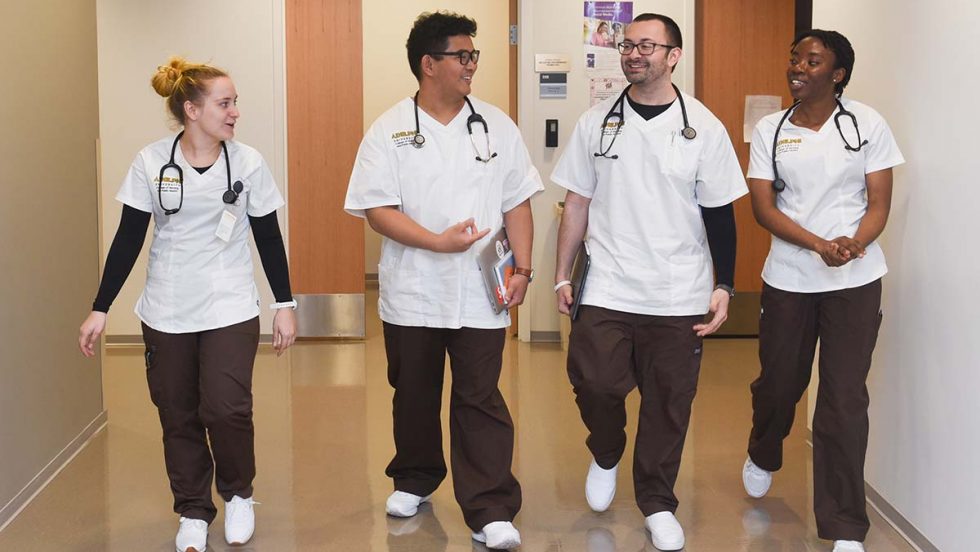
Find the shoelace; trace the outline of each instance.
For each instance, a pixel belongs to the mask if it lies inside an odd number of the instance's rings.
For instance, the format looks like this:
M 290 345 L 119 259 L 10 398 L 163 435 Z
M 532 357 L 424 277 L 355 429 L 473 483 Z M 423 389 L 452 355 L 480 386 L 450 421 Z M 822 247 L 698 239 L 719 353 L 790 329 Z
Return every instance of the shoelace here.
M 250 497 L 251 498 L 244 499 L 237 501 L 233 501 L 228 504 L 228 510 L 231 511 L 226 513 L 226 516 L 232 517 L 236 514 L 240 507 L 247 505 L 250 507 L 256 505 L 261 505 L 261 503 L 257 501 Z
M 761 476 L 765 476 L 769 473 L 761 468 L 760 468 L 753 463 L 749 463 L 748 470 L 752 475 Z
M 203 520 L 191 518 L 183 518 L 183 516 L 180 520 L 180 525 L 182 526 L 186 524 L 194 526 L 199 526 L 203 525 L 206 531 L 208 524 Z

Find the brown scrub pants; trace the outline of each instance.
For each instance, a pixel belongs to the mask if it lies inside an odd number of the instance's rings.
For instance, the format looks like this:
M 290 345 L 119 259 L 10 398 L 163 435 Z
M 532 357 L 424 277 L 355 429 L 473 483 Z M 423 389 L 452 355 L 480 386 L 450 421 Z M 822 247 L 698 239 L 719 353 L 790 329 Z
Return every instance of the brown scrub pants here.
M 626 421 L 625 398 L 635 388 L 640 389 L 641 401 L 633 464 L 633 475 L 636 501 L 644 516 L 663 511 L 675 512 L 679 501 L 673 491 L 677 477 L 700 369 L 702 338 L 696 335 L 692 327 L 703 320 L 703 316 L 657 316 L 626 313 L 593 306 L 583 306 L 570 334 L 567 370 L 582 418 L 590 434 L 585 442 L 600 467 L 610 469 L 618 463 L 626 447 Z
M 511 472 L 514 443 L 514 428 L 508 409 L 498 388 L 506 329 L 450 329 L 400 326 L 384 322 L 384 334 L 388 367 L 388 381 L 395 390 L 393 400 L 393 429 L 396 453 L 386 470 L 386 475 L 394 479 L 394 489 L 425 497 L 436 489 L 447 474 L 442 445 L 441 406 L 445 360 L 448 351 L 452 375 L 450 406 L 450 456 L 455 494 L 467 525 L 476 532 L 492 521 L 512 521 L 520 509 L 522 498 L 520 485 Z
M 796 405 L 809 385 L 816 344 L 820 342 L 819 374 L 820 378 L 813 427 L 814 508 L 819 536 L 824 539 L 863 541 L 869 528 L 864 491 L 864 466 L 868 437 L 868 413 L 869 399 L 866 382 L 881 320 L 881 279 L 860 287 L 817 293 L 797 293 L 784 291 L 765 285 L 762 294 L 762 313 L 760 321 L 760 347 L 761 375 L 752 383 L 753 423 L 748 450 L 753 463 L 766 470 L 778 471 L 782 464 L 782 443 L 792 427 Z
M 246 499 L 252 495 L 252 482 L 255 476 L 254 433 L 252 418 L 252 374 L 259 336 L 259 322 L 257 318 L 222 328 L 193 333 L 173 334 L 160 332 L 143 324 L 147 378 L 152 401 L 157 408 L 162 428 L 166 468 L 174 498 L 174 511 L 184 517 L 211 522 L 217 513 L 211 493 L 212 479 L 216 479 L 217 490 L 226 502 L 236 495 Z

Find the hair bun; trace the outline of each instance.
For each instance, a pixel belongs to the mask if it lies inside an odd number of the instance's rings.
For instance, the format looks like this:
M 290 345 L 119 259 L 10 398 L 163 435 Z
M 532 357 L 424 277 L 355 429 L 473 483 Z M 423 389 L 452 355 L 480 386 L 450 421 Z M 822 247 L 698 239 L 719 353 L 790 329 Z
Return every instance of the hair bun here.
M 157 70 L 151 80 L 151 84 L 154 90 L 161 96 L 166 98 L 172 95 L 180 78 L 183 76 L 184 71 L 188 64 L 184 59 L 178 56 L 170 57 L 166 65 L 158 66 Z

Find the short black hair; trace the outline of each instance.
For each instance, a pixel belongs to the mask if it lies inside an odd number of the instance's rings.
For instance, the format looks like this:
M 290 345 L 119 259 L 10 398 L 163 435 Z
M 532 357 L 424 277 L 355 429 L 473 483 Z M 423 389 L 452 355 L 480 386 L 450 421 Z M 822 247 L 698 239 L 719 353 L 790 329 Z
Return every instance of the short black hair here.
M 671 18 L 665 15 L 653 13 L 644 13 L 635 17 L 631 22 L 654 21 L 660 21 L 666 28 L 668 39 L 671 43 L 670 45 L 679 48 L 683 47 L 682 35 L 678 24 Z
M 835 64 L 834 69 L 842 68 L 846 71 L 843 79 L 835 84 L 835 92 L 838 96 L 842 94 L 844 89 L 850 80 L 855 60 L 855 54 L 852 46 L 848 39 L 838 32 L 816 29 L 800 31 L 794 39 L 791 45 L 791 51 L 803 40 L 807 38 L 813 38 L 820 41 L 824 47 L 832 51 L 835 57 Z
M 466 35 L 475 38 L 477 30 L 477 23 L 473 19 L 454 13 L 445 11 L 423 12 L 416 18 L 406 44 L 408 60 L 411 70 L 417 80 L 421 81 L 421 60 L 428 52 L 443 51 L 448 47 L 449 38 L 453 36 Z

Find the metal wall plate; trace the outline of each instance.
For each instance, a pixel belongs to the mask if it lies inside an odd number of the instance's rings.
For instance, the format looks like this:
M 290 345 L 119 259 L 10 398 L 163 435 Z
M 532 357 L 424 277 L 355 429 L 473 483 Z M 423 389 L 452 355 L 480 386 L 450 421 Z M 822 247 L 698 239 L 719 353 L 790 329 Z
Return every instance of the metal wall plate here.
M 736 290 L 736 295 L 731 301 L 729 306 L 728 319 L 713 336 L 736 337 L 757 337 L 759 330 L 759 321 L 761 298 L 761 292 L 744 292 Z
M 365 338 L 365 307 L 364 294 L 298 294 L 294 296 L 298 304 L 296 312 L 298 325 L 297 337 L 346 338 Z

